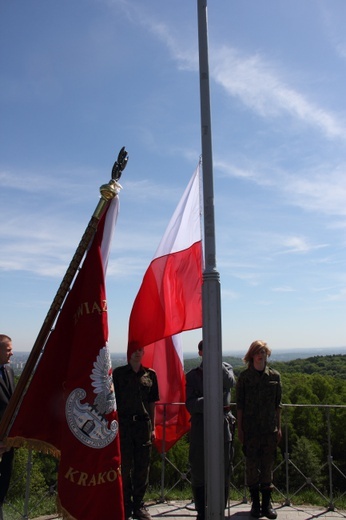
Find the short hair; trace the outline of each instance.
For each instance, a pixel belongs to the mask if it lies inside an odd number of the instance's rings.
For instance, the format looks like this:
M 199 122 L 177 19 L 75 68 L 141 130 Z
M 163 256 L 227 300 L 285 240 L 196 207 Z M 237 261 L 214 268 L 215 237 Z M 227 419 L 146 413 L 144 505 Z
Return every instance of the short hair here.
M 9 342 L 12 342 L 12 339 L 8 336 L 4 334 L 0 334 L 0 346 L 3 346 Z
M 198 349 L 199 351 L 203 351 L 203 340 L 201 340 L 198 344 Z
M 263 349 L 266 351 L 267 357 L 270 357 L 271 353 L 271 349 L 268 347 L 266 342 L 262 340 L 256 340 L 251 343 L 251 344 L 248 350 L 243 359 L 244 363 L 248 363 L 246 364 L 251 365 L 253 364 L 253 359 L 256 354 L 259 350 Z

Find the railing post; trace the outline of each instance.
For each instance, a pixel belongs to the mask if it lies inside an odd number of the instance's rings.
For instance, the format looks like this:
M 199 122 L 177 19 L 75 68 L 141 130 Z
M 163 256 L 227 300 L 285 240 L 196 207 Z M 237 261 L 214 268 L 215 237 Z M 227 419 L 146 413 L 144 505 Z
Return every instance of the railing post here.
M 244 456 L 243 458 L 244 466 L 243 464 L 244 470 L 244 486 L 243 503 L 246 504 L 247 504 L 248 500 L 247 499 L 247 486 L 246 469 L 246 459 Z
M 286 483 L 286 491 L 285 504 L 286 506 L 290 506 L 291 504 L 289 496 L 289 461 L 288 440 L 288 418 L 287 416 L 288 412 L 288 408 L 284 407 L 285 425 L 285 461 Z
M 165 460 L 166 456 L 165 449 L 166 425 L 167 413 L 167 403 L 163 403 L 163 430 L 162 441 L 161 462 L 161 492 L 160 501 L 164 503 L 164 495 L 165 475 Z
M 26 481 L 25 498 L 24 504 L 23 519 L 27 520 L 29 518 L 28 513 L 29 515 L 29 509 L 30 487 L 31 480 L 32 464 L 32 450 L 30 449 L 28 450 L 27 469 L 27 477 Z
M 327 420 L 327 430 L 328 452 L 328 459 L 329 481 L 329 495 L 330 497 L 329 510 L 334 511 L 335 507 L 333 501 L 333 484 L 332 463 L 333 459 L 332 455 L 331 436 L 330 414 L 330 408 L 328 407 L 326 408 Z

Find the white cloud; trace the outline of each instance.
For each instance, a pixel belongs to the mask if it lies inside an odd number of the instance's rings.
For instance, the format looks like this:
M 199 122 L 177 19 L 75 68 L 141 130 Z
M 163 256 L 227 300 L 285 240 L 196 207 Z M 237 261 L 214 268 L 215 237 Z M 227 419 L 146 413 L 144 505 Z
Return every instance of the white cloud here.
M 265 166 L 264 168 L 257 160 L 256 163 L 248 164 L 248 166 L 239 166 L 233 162 L 229 162 L 224 159 L 216 159 L 214 162 L 215 168 L 219 170 L 224 173 L 228 177 L 235 177 L 240 179 L 252 181 L 259 185 L 264 186 L 273 185 L 274 181 L 271 175 L 268 175 L 268 170 Z
M 327 297 L 327 301 L 346 301 L 346 287 L 344 287 L 339 290 L 338 290 L 333 294 L 329 294 Z
M 234 301 L 239 299 L 240 295 L 235 291 L 229 289 L 225 289 L 222 285 L 221 288 L 222 301 Z
M 346 197 L 346 166 L 342 165 L 334 169 L 326 165 L 322 170 L 321 165 L 317 172 L 312 172 L 304 171 L 299 175 L 287 177 L 284 186 L 284 190 L 289 194 L 290 198 L 293 194 L 293 201 L 306 209 L 321 212 L 332 215 L 346 216 L 346 207 L 345 203 Z
M 212 75 L 216 82 L 220 84 L 229 95 L 237 97 L 248 107 L 264 117 L 280 117 L 289 115 L 319 129 L 328 137 L 346 138 L 346 128 L 335 115 L 311 103 L 307 98 L 292 87 L 286 85 L 277 72 L 276 64 L 271 64 L 258 54 L 246 56 L 231 47 L 224 46 L 218 49 L 213 48 L 213 58 Z
M 317 249 L 323 248 L 328 246 L 325 244 L 312 245 L 305 237 L 297 236 L 288 236 L 281 238 L 281 244 L 284 248 L 284 250 L 281 250 L 279 254 L 294 253 L 308 253 Z
M 210 78 L 223 87 L 226 93 L 232 97 L 236 97 L 246 106 L 264 118 L 273 118 L 289 116 L 317 129 L 329 138 L 346 138 L 346 126 L 336 115 L 315 104 L 308 99 L 306 94 L 300 93 L 295 87 L 288 85 L 283 76 L 280 65 L 273 63 L 258 53 L 248 55 L 226 45 L 222 44 L 214 44 L 209 50 Z M 198 71 L 198 48 L 195 31 L 187 33 L 195 39 L 191 41 L 187 35 L 182 36 L 178 29 L 158 20 L 151 14 L 136 5 L 121 1 L 120 4 L 130 12 L 132 20 L 146 28 L 166 46 L 179 69 Z
M 329 228 L 342 229 L 346 226 L 344 218 L 346 214 L 346 164 L 342 163 L 336 166 L 328 163 L 321 164 L 316 156 L 316 168 L 312 165 L 309 169 L 298 166 L 285 171 L 280 166 L 276 167 L 275 162 L 269 155 L 267 165 L 256 158 L 252 160 L 246 157 L 246 165 L 238 165 L 233 161 L 226 158 L 215 160 L 215 167 L 227 177 L 241 179 L 252 182 L 259 186 L 270 187 L 281 193 L 285 200 L 286 204 L 300 207 L 305 211 L 314 212 L 334 217 L 341 217 L 340 221 L 330 224 Z
M 294 291 L 296 290 L 289 286 L 280 286 L 282 287 L 278 287 L 272 288 L 272 291 L 275 292 L 281 293 L 296 292 Z

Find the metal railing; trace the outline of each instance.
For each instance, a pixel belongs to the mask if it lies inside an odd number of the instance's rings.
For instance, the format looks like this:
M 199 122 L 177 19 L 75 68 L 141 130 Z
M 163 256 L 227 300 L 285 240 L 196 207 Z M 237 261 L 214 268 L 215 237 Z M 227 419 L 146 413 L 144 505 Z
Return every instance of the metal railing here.
M 285 463 L 286 485 L 285 495 L 281 494 L 285 499 L 285 505 L 291 505 L 292 498 L 300 492 L 303 488 L 308 486 L 314 489 L 328 504 L 328 510 L 334 510 L 336 500 L 340 501 L 342 497 L 346 496 L 346 491 L 341 492 L 337 498 L 334 494 L 333 477 L 333 469 L 341 475 L 344 482 L 344 489 L 346 489 L 346 476 L 333 460 L 332 447 L 332 440 L 331 416 L 330 414 L 331 410 L 346 410 L 346 405 L 318 405 L 296 404 L 294 405 L 283 405 L 284 411 L 285 445 Z M 322 464 L 321 469 L 327 467 L 328 471 L 328 481 L 329 497 L 327 498 L 315 484 L 312 478 L 305 474 L 304 470 L 297 467 L 293 460 L 291 459 L 288 447 L 289 443 L 288 426 L 288 420 L 285 420 L 286 413 L 289 408 L 307 408 L 324 410 L 325 414 L 327 433 L 327 452 L 325 462 Z M 291 467 L 303 477 L 304 483 L 294 493 L 290 493 L 290 489 L 289 468 Z M 278 466 L 275 470 L 279 468 Z
M 274 470 L 275 493 L 280 497 L 284 505 L 290 506 L 299 493 L 306 489 L 312 490 L 321 497 L 327 510 L 333 511 L 346 494 L 345 457 L 336 462 L 333 457 L 333 431 L 332 414 L 340 420 L 345 416 L 343 423 L 346 429 L 346 405 L 342 405 L 284 404 L 282 421 L 283 433 L 283 440 L 280 451 L 281 458 Z M 309 466 L 302 467 L 290 452 L 292 444 L 290 425 L 292 420 L 291 416 L 297 409 L 306 410 L 323 411 L 324 423 L 319 425 L 326 432 L 321 449 L 324 453 L 324 459 L 319 462 L 320 473 L 323 477 L 323 486 L 321 480 L 312 474 L 308 474 Z M 157 502 L 164 502 L 178 485 L 190 488 L 190 471 L 188 466 L 179 468 L 177 463 L 172 460 L 170 451 L 165 452 L 165 425 L 163 431 L 162 452 L 160 456 L 160 488 L 156 498 Z M 39 504 L 56 493 L 56 482 L 47 489 L 45 496 L 36 497 L 32 487 L 32 453 L 29 449 L 26 465 L 26 476 L 24 505 L 19 506 L 9 500 L 6 504 L 7 517 L 12 520 L 33 518 Z M 248 500 L 245 471 L 245 460 L 238 444 L 235 455 L 231 485 L 231 495 L 235 493 L 245 504 Z M 184 403 L 159 403 L 164 407 L 163 416 L 166 417 L 166 408 L 172 404 L 184 406 Z M 167 480 L 168 466 L 174 473 L 174 482 Z M 11 481 L 11 487 L 16 485 L 16 481 Z M 334 485 L 338 476 L 338 486 Z
M 306 488 L 313 489 L 324 501 L 328 510 L 333 511 L 336 506 L 336 502 L 340 502 L 342 498 L 346 496 L 346 475 L 333 459 L 332 438 L 331 411 L 342 413 L 346 411 L 346 405 L 283 404 L 283 414 L 282 421 L 284 445 L 283 459 L 274 469 L 274 485 L 275 483 L 275 476 L 284 467 L 284 486 L 275 486 L 275 491 L 282 499 L 284 505 L 290 506 L 294 498 Z M 305 468 L 299 468 L 289 451 L 290 439 L 288 410 L 299 409 L 317 409 L 325 411 L 325 425 L 326 435 L 325 439 L 326 449 L 326 457 L 320 466 L 321 470 L 327 469 L 328 481 L 321 490 L 319 483 L 315 482 L 313 476 L 307 475 Z M 161 476 L 161 486 L 158 501 L 165 501 L 170 492 L 181 482 L 186 482 L 190 484 L 189 475 L 189 468 L 179 469 L 170 459 L 169 452 L 164 452 L 165 439 L 163 438 L 161 456 L 162 461 Z M 234 462 L 231 489 L 240 496 L 245 504 L 248 500 L 248 492 L 246 484 L 245 461 L 244 456 L 239 457 Z M 167 463 L 174 467 L 177 473 L 177 481 L 167 490 L 165 479 L 165 467 Z M 340 485 L 336 494 L 334 487 L 334 476 L 336 472 L 343 480 L 343 491 L 340 491 Z M 291 484 L 294 473 L 299 476 L 302 483 L 293 490 Z M 160 406 L 167 407 L 174 403 L 160 403 Z M 234 482 L 242 482 L 241 487 Z M 179 403 L 182 407 L 185 403 Z M 231 407 L 235 408 L 234 402 Z M 167 416 L 165 410 L 163 415 Z M 344 425 L 346 429 L 346 419 Z M 163 437 L 165 431 L 163 427 Z

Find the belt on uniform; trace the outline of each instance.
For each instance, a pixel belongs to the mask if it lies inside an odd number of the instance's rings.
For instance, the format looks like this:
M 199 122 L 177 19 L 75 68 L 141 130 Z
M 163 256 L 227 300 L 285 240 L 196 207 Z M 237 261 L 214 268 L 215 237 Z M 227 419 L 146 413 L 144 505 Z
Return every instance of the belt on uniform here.
M 119 417 L 122 421 L 122 419 L 127 420 L 131 422 L 139 422 L 143 421 L 144 422 L 148 422 L 150 419 L 148 415 L 141 415 L 137 414 L 131 415 L 125 415 L 119 414 Z

